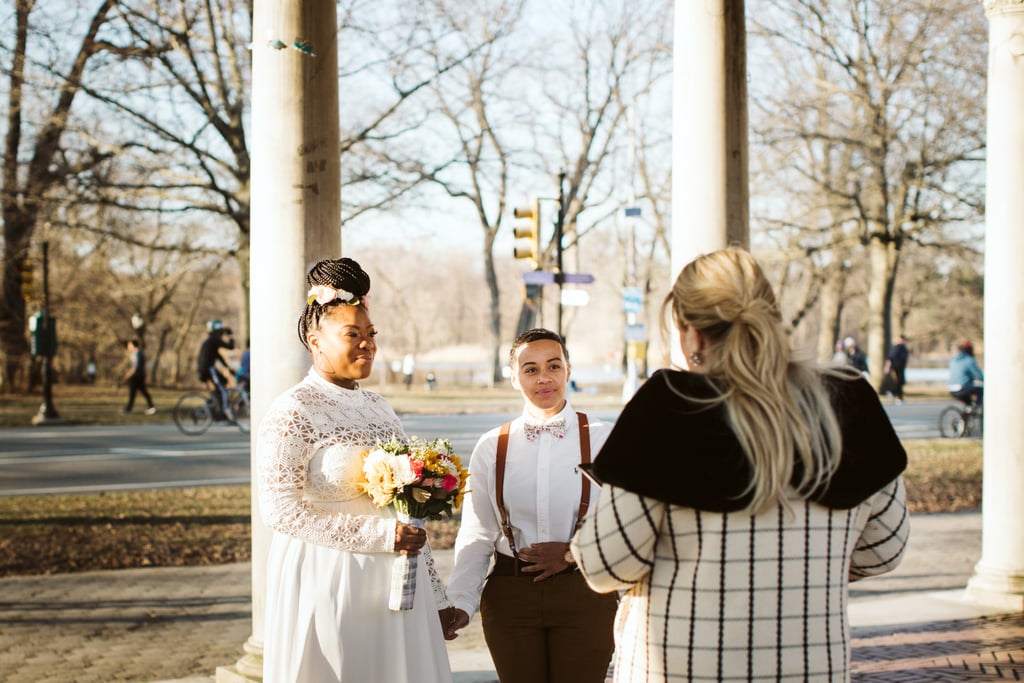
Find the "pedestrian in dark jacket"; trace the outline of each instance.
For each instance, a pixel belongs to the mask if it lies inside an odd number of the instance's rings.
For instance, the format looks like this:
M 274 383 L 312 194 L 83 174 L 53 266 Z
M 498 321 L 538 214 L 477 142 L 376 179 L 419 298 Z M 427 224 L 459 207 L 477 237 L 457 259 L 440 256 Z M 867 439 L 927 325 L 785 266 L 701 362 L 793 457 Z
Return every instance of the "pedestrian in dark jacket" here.
M 146 385 L 146 359 L 138 339 L 131 339 L 126 344 L 129 360 L 129 367 L 124 376 L 124 380 L 127 382 L 129 390 L 128 402 L 123 411 L 126 415 L 132 412 L 137 392 L 142 395 L 148 403 L 146 414 L 150 415 L 155 414 L 156 408 Z

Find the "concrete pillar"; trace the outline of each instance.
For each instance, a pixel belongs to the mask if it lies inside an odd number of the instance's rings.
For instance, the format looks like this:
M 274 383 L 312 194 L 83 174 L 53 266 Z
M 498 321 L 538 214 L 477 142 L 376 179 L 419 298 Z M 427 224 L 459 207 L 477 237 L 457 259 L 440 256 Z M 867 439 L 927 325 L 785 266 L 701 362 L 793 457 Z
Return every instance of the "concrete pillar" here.
M 697 255 L 733 244 L 749 245 L 747 109 L 746 80 L 745 17 L 743 0 L 675 0 L 674 29 L 672 239 L 672 265 L 674 274 Z
M 1024 610 L 1024 422 L 1019 418 L 1024 398 L 1024 340 L 1021 336 L 1021 322 L 1024 318 L 1024 270 L 1019 266 L 1024 258 L 1024 194 L 1019 190 L 1024 180 L 1024 4 L 1019 0 L 984 0 L 989 23 L 985 276 L 986 280 L 984 346 L 987 375 L 986 385 L 982 512 L 982 555 L 966 588 L 969 599 L 998 604 L 1017 610 Z
M 698 255 L 731 245 L 749 246 L 749 215 L 745 11 L 744 0 L 676 0 L 674 7 L 674 73 L 673 80 L 672 281 L 685 264 Z M 678 344 L 673 344 L 673 354 L 678 354 Z M 679 365 L 683 360 L 674 356 L 674 361 Z
M 252 634 L 243 647 L 245 654 L 234 666 L 218 668 L 216 678 L 219 683 L 262 680 L 262 661 L 267 555 L 271 532 L 262 525 L 256 491 L 256 426 L 274 397 L 301 379 L 310 367 L 309 357 L 296 336 L 297 321 L 306 301 L 305 273 L 319 259 L 341 256 L 340 209 L 340 168 L 336 6 L 334 0 L 255 0 L 252 57 L 251 192 L 252 233 L 250 243 L 252 361 L 253 487 L 252 514 Z

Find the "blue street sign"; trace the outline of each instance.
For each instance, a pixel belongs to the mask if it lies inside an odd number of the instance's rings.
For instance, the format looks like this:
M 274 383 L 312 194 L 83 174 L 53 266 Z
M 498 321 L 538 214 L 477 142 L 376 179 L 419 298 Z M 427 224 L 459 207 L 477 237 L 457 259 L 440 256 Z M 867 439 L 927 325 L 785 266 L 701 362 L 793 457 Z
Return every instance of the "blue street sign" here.
M 532 271 L 527 271 L 523 273 L 523 281 L 527 284 L 531 284 L 538 285 L 554 283 L 555 281 L 555 275 L 552 271 L 534 270 Z
M 627 207 L 625 210 L 625 217 L 637 217 L 641 216 L 641 207 Z
M 592 274 L 580 273 L 565 273 L 563 279 L 563 283 L 589 284 L 594 282 L 594 277 Z
M 623 293 L 623 311 L 626 313 L 633 313 L 635 314 L 642 313 L 643 309 L 642 303 L 643 301 L 643 293 L 641 288 L 637 287 L 625 287 Z

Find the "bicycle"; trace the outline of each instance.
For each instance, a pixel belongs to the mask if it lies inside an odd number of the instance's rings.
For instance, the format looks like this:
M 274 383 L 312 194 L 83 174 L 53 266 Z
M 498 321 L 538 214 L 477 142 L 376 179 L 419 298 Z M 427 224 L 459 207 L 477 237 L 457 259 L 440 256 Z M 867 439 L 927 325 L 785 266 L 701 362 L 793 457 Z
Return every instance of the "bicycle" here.
M 961 404 L 946 407 L 939 415 L 939 429 L 942 436 L 948 438 L 960 438 L 974 435 L 981 436 L 983 432 L 983 404 L 969 403 L 959 403 Z
M 173 417 L 178 428 L 186 435 L 197 436 L 206 432 L 221 412 L 211 393 L 194 391 L 187 393 L 180 398 L 174 408 Z M 246 391 L 238 387 L 228 388 L 228 414 L 224 419 L 236 426 L 244 433 L 250 432 L 250 400 Z

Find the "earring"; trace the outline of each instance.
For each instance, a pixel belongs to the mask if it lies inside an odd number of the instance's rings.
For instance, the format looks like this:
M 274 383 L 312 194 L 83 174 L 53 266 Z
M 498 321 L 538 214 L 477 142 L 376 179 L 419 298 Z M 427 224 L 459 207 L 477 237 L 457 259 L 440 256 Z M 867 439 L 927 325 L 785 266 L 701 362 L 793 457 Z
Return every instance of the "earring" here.
M 691 353 L 689 357 L 689 361 L 693 367 L 698 367 L 702 364 L 703 360 L 699 353 L 695 351 L 695 352 Z
M 317 348 L 317 354 L 313 360 L 314 367 L 319 370 L 328 374 L 332 374 L 335 372 L 332 364 L 329 359 L 328 360 L 321 349 Z M 323 366 L 326 361 L 326 367 Z

